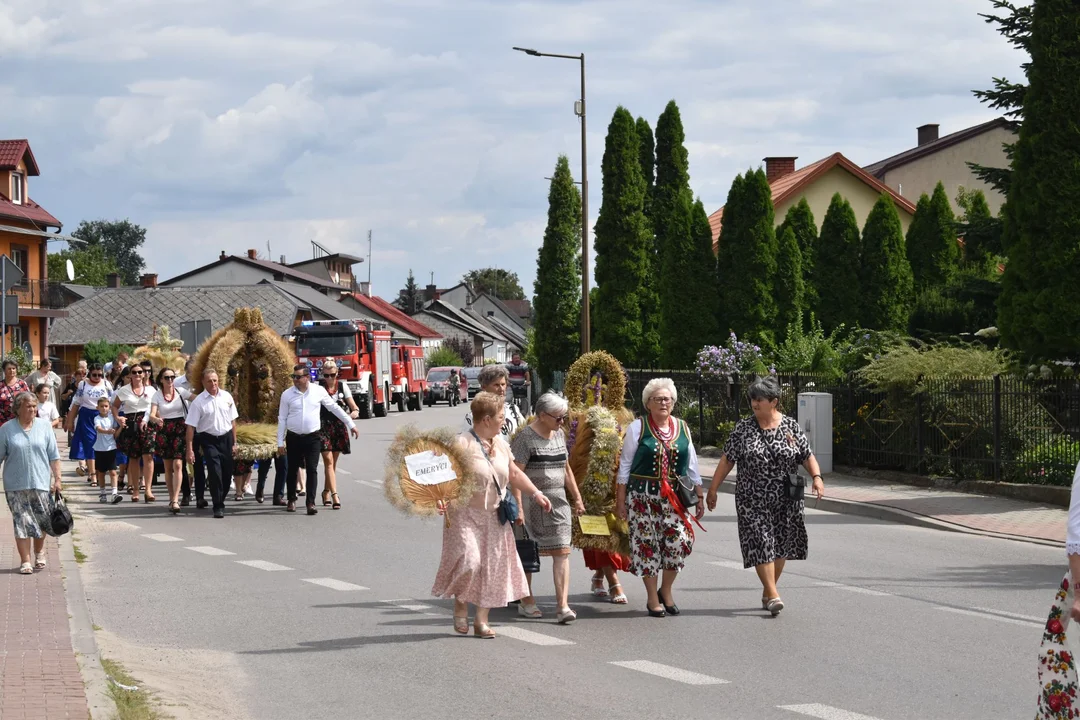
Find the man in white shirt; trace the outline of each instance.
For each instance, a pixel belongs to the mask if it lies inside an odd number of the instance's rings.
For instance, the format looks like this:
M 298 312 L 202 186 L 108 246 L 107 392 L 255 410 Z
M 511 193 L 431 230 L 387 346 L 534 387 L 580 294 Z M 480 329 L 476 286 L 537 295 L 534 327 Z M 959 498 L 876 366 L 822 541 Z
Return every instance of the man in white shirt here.
M 129 358 L 128 353 L 121 351 L 117 356 L 115 361 L 105 363 L 103 370 L 106 378 L 108 378 L 114 367 L 118 367 L 121 372 L 127 365 L 127 362 Z
M 317 469 L 321 451 L 319 432 L 321 428 L 320 409 L 325 407 L 346 425 L 355 439 L 359 434 L 354 422 L 331 398 L 321 385 L 311 385 L 308 367 L 298 363 L 293 370 L 293 386 L 284 391 L 280 399 L 277 438 L 279 449 L 286 452 L 288 500 L 287 512 L 295 512 L 298 472 L 301 460 L 304 461 L 307 479 L 306 494 L 307 515 L 317 515 L 314 499 L 317 493 L 318 476 Z
M 188 356 L 185 362 L 184 374 L 177 377 L 174 382 L 174 389 L 192 391 L 189 375 L 194 361 L 193 357 Z
M 197 442 L 206 463 L 214 514 L 215 518 L 224 518 L 224 502 L 233 476 L 233 447 L 235 443 L 235 428 L 238 411 L 230 393 L 220 388 L 218 374 L 209 368 L 203 375 L 204 390 L 190 404 L 186 421 L 187 429 L 186 436 L 187 462 L 195 463 L 194 443 Z
M 59 375 L 52 371 L 51 361 L 47 358 L 43 358 L 40 362 L 39 369 L 26 376 L 25 381 L 32 391 L 39 384 L 44 384 L 48 386 L 49 392 L 48 400 L 58 406 L 59 397 L 59 393 L 62 381 Z

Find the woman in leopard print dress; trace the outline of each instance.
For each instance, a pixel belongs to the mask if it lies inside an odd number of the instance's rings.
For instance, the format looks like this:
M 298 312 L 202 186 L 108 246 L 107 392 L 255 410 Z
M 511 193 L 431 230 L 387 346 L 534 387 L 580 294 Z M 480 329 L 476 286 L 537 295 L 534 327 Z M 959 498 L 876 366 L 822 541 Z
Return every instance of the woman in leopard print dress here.
M 739 469 L 735 496 L 737 521 L 744 568 L 754 566 L 763 587 L 762 606 L 775 616 L 785 607 L 775 587 L 787 560 L 807 559 L 808 540 L 804 519 L 804 501 L 791 501 L 785 494 L 784 477 L 797 470 L 797 464 L 801 464 L 813 478 L 812 491 L 820 498 L 825 491 L 817 461 L 801 428 L 796 420 L 781 413 L 779 407 L 781 388 L 775 377 L 757 378 L 747 389 L 754 415 L 739 421 L 724 446 L 723 455 L 713 477 L 707 499 L 708 509 L 715 510 L 718 487 L 737 464 Z

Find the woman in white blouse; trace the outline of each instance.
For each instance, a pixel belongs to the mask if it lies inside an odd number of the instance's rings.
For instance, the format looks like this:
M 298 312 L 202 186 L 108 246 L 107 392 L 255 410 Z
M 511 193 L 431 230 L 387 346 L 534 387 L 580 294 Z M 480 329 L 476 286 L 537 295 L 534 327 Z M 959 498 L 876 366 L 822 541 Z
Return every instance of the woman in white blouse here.
M 144 383 L 145 369 L 135 365 L 130 372 L 131 384 L 118 389 L 112 402 L 113 413 L 122 429 L 117 441 L 118 449 L 128 456 L 127 472 L 129 488 L 136 503 L 139 499 L 140 458 L 141 466 L 142 485 L 145 489 L 145 503 L 155 502 L 156 498 L 152 493 L 151 485 L 154 466 L 153 459 L 155 430 L 146 420 L 156 391 L 153 387 Z
M 157 375 L 157 384 L 161 389 L 152 397 L 148 423 L 156 429 L 155 445 L 157 454 L 161 457 L 164 463 L 167 490 L 169 495 L 169 511 L 177 515 L 180 511 L 179 496 L 181 489 L 182 468 L 186 428 L 185 419 L 192 394 L 188 389 L 175 387 L 177 375 L 171 368 L 165 367 Z

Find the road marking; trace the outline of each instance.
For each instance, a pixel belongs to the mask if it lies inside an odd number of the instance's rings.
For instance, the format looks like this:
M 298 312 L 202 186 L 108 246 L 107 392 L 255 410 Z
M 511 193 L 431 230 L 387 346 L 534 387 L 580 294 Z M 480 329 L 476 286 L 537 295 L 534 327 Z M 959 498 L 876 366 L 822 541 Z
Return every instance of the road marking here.
M 258 569 L 271 572 L 292 570 L 292 568 L 266 561 L 260 560 L 246 560 L 244 561 L 235 561 L 237 563 Z
M 719 561 L 710 561 L 709 564 L 728 569 L 739 570 L 750 569 L 748 568 L 744 568 L 743 563 L 734 561 L 724 560 Z
M 610 664 L 691 685 L 706 685 L 727 684 L 729 681 L 645 660 L 637 660 L 635 661 L 622 661 L 610 662 Z
M 341 474 L 347 475 L 351 475 L 352 473 L 351 472 L 341 468 L 335 468 L 335 472 Z
M 990 619 L 1006 623 L 1020 625 L 1026 627 L 1037 626 L 1041 627 L 1044 623 L 1040 621 L 1015 619 L 1011 617 L 1005 617 L 1001 615 L 958 608 L 946 607 L 936 607 L 937 610 L 987 619 Z
M 153 533 L 155 534 L 144 534 L 143 537 L 160 542 L 182 542 L 183 540 L 177 537 L 165 534 Z
M 331 578 L 312 578 L 302 580 L 305 582 L 340 591 L 357 591 L 368 590 L 368 588 Z
M 382 485 L 371 481 L 365 480 L 358 480 L 359 483 L 368 487 L 375 489 L 383 489 Z
M 225 550 L 209 546 L 194 546 L 185 548 L 209 556 L 222 556 L 235 555 L 235 553 Z
M 501 625 L 496 629 L 496 633 L 532 644 L 543 646 L 557 646 L 574 645 L 574 642 L 557 638 L 547 635 L 517 627 L 505 625 Z
M 107 522 L 112 524 L 118 526 L 124 527 L 130 529 L 140 529 L 140 526 L 125 521 L 117 520 L 107 520 L 102 522 Z
M 971 609 L 973 610 L 989 614 L 1002 616 L 1025 620 L 1041 624 L 1045 622 L 1044 618 L 1013 613 L 995 609 L 976 607 Z
M 880 719 L 857 713 L 847 711 L 837 708 L 820 704 L 804 704 L 800 705 L 777 706 L 778 708 L 784 710 L 824 720 L 878 720 Z
M 417 602 L 410 598 L 406 599 L 388 600 L 382 601 L 395 607 L 419 613 L 430 614 L 435 614 L 426 611 L 439 609 L 430 605 Z
M 884 592 L 856 586 L 852 586 L 839 583 L 823 581 L 814 583 L 816 586 L 821 587 L 832 588 L 854 593 L 880 597 L 892 597 L 890 593 Z

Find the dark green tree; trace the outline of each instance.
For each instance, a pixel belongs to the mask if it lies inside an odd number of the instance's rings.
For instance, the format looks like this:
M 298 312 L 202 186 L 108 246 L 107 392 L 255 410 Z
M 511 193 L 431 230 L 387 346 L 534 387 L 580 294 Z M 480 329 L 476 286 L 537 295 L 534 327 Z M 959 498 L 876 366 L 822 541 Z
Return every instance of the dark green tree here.
M 983 191 L 978 189 L 971 191 L 961 187 L 956 198 L 957 205 L 964 211 L 957 223 L 957 232 L 964 240 L 963 259 L 966 264 L 983 266 L 992 261 L 997 256 L 1003 255 L 1002 240 L 1002 225 L 999 219 L 993 217 Z
M 524 300 L 526 297 L 517 274 L 500 268 L 485 268 L 470 271 L 463 276 L 463 280 L 477 293 L 485 293 L 493 296 L 501 300 Z
M 83 250 L 95 247 L 101 247 L 105 255 L 114 262 L 124 284 L 135 285 L 139 283 L 145 263 L 139 251 L 146 239 L 146 230 L 127 219 L 120 221 L 110 221 L 102 219 L 91 221 L 82 220 L 70 236 L 84 241 L 85 245 L 79 249 Z
M 538 255 L 534 303 L 536 318 L 532 347 L 536 355 L 539 373 L 545 387 L 551 387 L 554 371 L 566 371 L 577 357 L 580 347 L 581 305 L 581 195 L 573 180 L 567 156 L 560 155 L 550 184 L 548 218 L 543 242 Z
M 1080 6 L 1070 0 L 1038 0 L 1032 7 L 1030 44 L 1031 62 L 1028 68 L 1029 89 L 1024 97 L 1023 122 L 1013 155 L 1013 175 L 1004 212 L 1004 249 L 1008 257 L 999 304 L 999 326 L 1004 344 L 1033 357 L 1080 359 L 1080 305 L 1076 301 L 1075 283 L 1080 274 L 1080 246 L 1076 237 L 1080 221 L 1080 208 L 1076 201 L 1080 188 L 1080 106 Z
M 653 132 L 648 122 L 643 117 L 639 117 L 636 122 L 636 128 L 639 144 L 639 156 L 642 173 L 646 184 L 646 192 L 644 206 L 644 212 L 647 218 L 652 219 L 652 207 L 656 177 L 656 150 Z
M 73 283 L 100 287 L 106 286 L 106 275 L 119 272 L 115 261 L 105 253 L 104 248 L 98 244 L 84 249 L 70 248 L 48 255 L 48 279 L 57 282 L 67 282 L 66 261 L 71 259 L 75 273 Z
M 866 329 L 906 331 L 914 304 L 914 287 L 911 267 L 907 255 L 901 221 L 891 194 L 883 193 L 873 207 L 863 229 L 861 248 L 862 280 L 861 323 Z
M 652 220 L 660 263 L 660 335 L 662 351 L 661 360 L 664 367 L 679 369 L 687 367 L 700 347 L 687 347 L 689 336 L 699 336 L 698 332 L 688 333 L 687 308 L 700 301 L 699 289 L 690 287 L 688 275 L 695 260 L 695 239 L 692 226 L 693 198 L 689 184 L 688 155 L 684 145 L 685 137 L 677 104 L 671 100 L 658 120 L 656 136 L 656 182 L 654 191 Z
M 783 229 L 778 240 L 777 270 L 774 282 L 774 292 L 777 308 L 777 338 L 782 342 L 786 337 L 786 329 L 793 323 L 801 321 L 803 315 L 810 316 L 805 310 L 805 289 L 802 271 L 802 254 L 793 228 L 789 226 Z
M 729 217 L 729 206 L 725 206 L 720 241 L 726 248 L 724 255 L 730 266 L 719 269 L 723 282 L 723 312 L 731 330 L 744 340 L 755 339 L 763 345 L 770 346 L 774 343 L 777 329 L 777 308 L 774 293 L 773 282 L 777 266 L 777 242 L 775 234 L 775 219 L 770 187 L 764 171 L 760 168 L 755 171 L 748 171 L 742 181 L 733 215 Z
M 860 235 L 858 223 L 850 203 L 838 193 L 833 196 L 822 224 L 816 252 L 813 279 L 817 301 L 816 315 L 825 332 L 830 333 L 841 325 L 854 326 L 859 322 L 859 308 L 861 303 L 860 278 L 862 268 L 860 264 Z
M 804 320 L 809 322 L 811 313 L 816 311 L 817 301 L 816 288 L 813 282 L 814 266 L 818 240 L 818 231 L 812 209 L 804 196 L 798 203 L 790 207 L 783 223 L 776 229 L 777 237 L 781 238 L 784 232 L 789 228 L 793 230 L 801 255 L 804 292 L 804 306 L 809 312 L 804 312 Z
M 401 294 L 399 303 L 406 314 L 413 315 L 419 312 L 423 305 L 423 297 L 422 292 L 415 279 L 412 269 L 410 268 L 407 278 L 406 285 Z
M 732 321 L 729 309 L 733 261 L 732 244 L 736 236 L 742 231 L 737 228 L 741 220 L 739 206 L 743 198 L 745 183 L 742 174 L 736 176 L 730 188 L 721 216 L 722 223 L 716 246 L 716 260 L 715 317 L 717 330 L 720 335 L 725 336 L 732 330 Z
M 943 185 L 940 181 L 931 196 L 923 194 L 920 198 L 906 237 L 906 250 L 916 288 L 948 285 L 959 269 L 960 249 L 957 239 L 957 226 L 950 202 Z
M 603 187 L 601 207 L 595 227 L 595 277 L 598 288 L 596 306 L 590 318 L 596 329 L 596 346 L 611 353 L 627 365 L 639 363 L 642 338 L 641 290 L 647 278 L 647 253 L 652 246 L 651 237 L 643 210 L 645 191 L 645 182 L 641 172 L 638 138 L 634 118 L 623 106 L 616 109 L 608 128 L 602 164 Z

